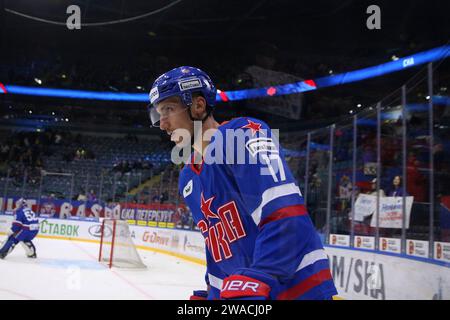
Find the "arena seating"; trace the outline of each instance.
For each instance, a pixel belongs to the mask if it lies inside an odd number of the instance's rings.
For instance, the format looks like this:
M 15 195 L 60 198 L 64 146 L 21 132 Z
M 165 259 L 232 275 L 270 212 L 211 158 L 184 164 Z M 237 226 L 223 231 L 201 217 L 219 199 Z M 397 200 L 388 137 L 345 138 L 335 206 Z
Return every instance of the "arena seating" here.
M 86 196 L 92 189 L 98 200 L 108 201 L 115 200 L 126 200 L 126 193 L 155 174 L 159 173 L 170 160 L 168 152 L 157 142 L 149 140 L 131 140 L 126 137 L 111 137 L 82 135 L 76 137 L 76 143 L 69 141 L 60 144 L 50 143 L 43 153 L 39 154 L 41 165 L 37 166 L 25 166 L 16 159 L 4 159 L 3 168 L 0 178 L 0 192 L 9 196 L 23 195 L 29 197 L 39 197 L 41 181 L 41 173 L 43 173 L 41 196 L 53 194 L 57 197 L 76 199 L 80 194 Z M 9 141 L 14 141 L 15 134 L 3 134 L 2 143 Z M 21 152 L 25 149 L 21 146 Z

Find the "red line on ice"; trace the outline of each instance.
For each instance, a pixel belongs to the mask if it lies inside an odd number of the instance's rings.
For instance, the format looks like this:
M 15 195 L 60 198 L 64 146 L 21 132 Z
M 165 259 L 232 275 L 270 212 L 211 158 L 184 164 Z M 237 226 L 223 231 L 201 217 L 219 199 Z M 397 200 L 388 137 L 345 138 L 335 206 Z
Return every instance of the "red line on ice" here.
M 20 297 L 30 300 L 35 300 L 35 299 L 27 295 L 16 292 L 8 289 L 0 288 L 0 291 L 3 291 Z
M 111 269 L 110 270 L 111 272 L 123 281 L 133 288 L 138 291 L 149 299 L 154 300 L 155 300 L 155 298 L 137 286 L 118 273 Z M 94 261 L 98 261 L 98 257 L 97 257 L 93 255 L 87 251 L 81 246 L 74 241 L 70 241 L 71 243 L 82 251 L 87 255 L 93 259 Z

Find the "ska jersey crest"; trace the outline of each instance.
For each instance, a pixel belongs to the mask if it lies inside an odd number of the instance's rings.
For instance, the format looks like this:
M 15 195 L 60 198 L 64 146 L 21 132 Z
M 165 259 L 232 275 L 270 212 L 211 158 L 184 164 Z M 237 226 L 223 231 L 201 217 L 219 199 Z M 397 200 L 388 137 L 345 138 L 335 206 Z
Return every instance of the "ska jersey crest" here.
M 257 133 L 261 131 L 261 127 L 262 125 L 260 123 L 254 122 L 248 119 L 247 118 L 248 124 L 245 125 L 240 128 L 246 129 L 250 129 L 251 131 L 252 136 L 253 136 Z M 264 134 L 264 132 L 260 132 L 263 134 Z
M 215 196 L 209 197 L 206 201 L 202 191 L 201 196 L 201 208 L 204 218 L 197 223 L 197 225 L 205 238 L 206 244 L 215 262 L 219 262 L 225 259 L 229 259 L 233 255 L 230 248 L 231 243 L 246 236 L 240 215 L 235 202 L 231 201 L 219 207 L 215 213 L 212 207 Z

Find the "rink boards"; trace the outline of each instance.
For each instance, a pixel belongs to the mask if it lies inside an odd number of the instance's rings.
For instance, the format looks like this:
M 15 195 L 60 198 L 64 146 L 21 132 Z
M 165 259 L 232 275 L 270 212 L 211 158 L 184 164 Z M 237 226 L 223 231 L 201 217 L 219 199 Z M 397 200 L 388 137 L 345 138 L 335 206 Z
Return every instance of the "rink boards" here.
M 393 299 L 450 299 L 450 263 L 392 253 L 376 252 L 372 250 L 356 249 L 334 246 L 325 246 L 329 258 L 333 277 L 340 297 L 346 299 L 388 300 Z M 178 257 L 188 261 L 205 265 L 205 256 L 204 240 L 199 232 L 194 231 L 137 226 L 130 225 L 131 236 L 138 249 L 154 251 Z M 54 219 L 42 219 L 39 237 L 54 239 L 99 243 L 100 237 L 100 222 Z M 11 216 L 0 215 L 0 234 L 5 234 L 9 227 L 12 220 Z
M 205 265 L 205 253 L 204 240 L 200 233 L 194 231 L 175 229 L 138 226 L 130 225 L 131 238 L 138 249 L 149 250 L 171 255 L 193 262 L 200 264 Z M 96 221 L 71 220 L 59 219 L 40 219 L 40 231 L 38 237 L 63 240 L 74 240 L 86 242 L 100 243 L 101 229 L 101 223 Z M 5 234 L 10 227 L 13 217 L 8 215 L 0 215 L 0 234 Z

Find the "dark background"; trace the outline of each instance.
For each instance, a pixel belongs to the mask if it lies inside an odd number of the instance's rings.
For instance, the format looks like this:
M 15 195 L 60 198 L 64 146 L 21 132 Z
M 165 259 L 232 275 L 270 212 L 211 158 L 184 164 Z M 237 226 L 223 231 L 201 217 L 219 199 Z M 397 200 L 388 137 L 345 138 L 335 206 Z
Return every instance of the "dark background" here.
M 4 10 L 12 10 L 40 18 L 64 23 L 67 19 L 66 8 L 73 3 L 81 7 L 82 23 L 94 23 L 118 20 L 144 14 L 168 5 L 174 1 L 118 0 L 53 1 L 35 0 L 0 0 L 1 15 L 0 28 L 1 42 L 0 83 L 37 86 L 34 78 L 42 79 L 44 87 L 80 89 L 101 91 L 148 92 L 154 79 L 163 72 L 180 65 L 195 65 L 208 72 L 220 90 L 233 90 L 253 87 L 242 75 L 248 65 L 262 65 L 306 79 L 327 76 L 330 69 L 336 74 L 389 61 L 394 54 L 399 57 L 447 44 L 450 27 L 448 16 L 450 6 L 448 1 L 360 1 L 355 0 L 333 1 L 268 1 L 184 0 L 159 13 L 131 22 L 96 27 L 84 26 L 79 30 L 69 30 L 65 27 L 27 19 Z M 148 124 L 145 114 L 145 105 L 133 103 L 117 103 L 79 100 L 75 101 L 18 96 L 1 97 L 3 115 L 11 104 L 16 113 L 26 115 L 29 108 L 44 115 L 53 112 L 85 122 L 98 119 L 101 124 L 114 123 L 118 125 L 146 128 Z M 370 104 L 381 99 L 413 75 L 418 70 L 391 75 L 389 83 L 378 79 L 307 94 L 302 112 L 302 121 L 293 123 L 300 126 L 311 120 L 332 121 L 344 115 L 357 103 Z M 221 118 L 251 113 L 244 102 L 220 105 L 215 113 Z M 373 3 L 381 7 L 382 30 L 367 30 L 367 7 Z M 261 119 L 285 123 L 292 120 L 258 114 Z

